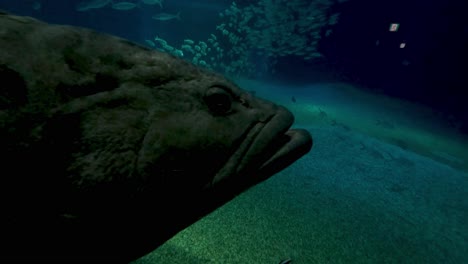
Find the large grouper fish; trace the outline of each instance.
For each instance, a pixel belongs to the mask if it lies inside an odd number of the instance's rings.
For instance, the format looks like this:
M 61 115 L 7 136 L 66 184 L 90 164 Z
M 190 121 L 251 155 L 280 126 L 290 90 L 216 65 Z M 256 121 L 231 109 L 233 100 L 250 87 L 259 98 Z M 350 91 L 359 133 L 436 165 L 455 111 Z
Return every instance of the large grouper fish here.
M 1 205 L 1 259 L 31 260 L 44 259 L 64 261 L 112 260 L 123 263 L 134 260 L 155 249 L 180 231 L 249 188 L 285 168 L 308 152 L 312 146 L 312 138 L 306 130 L 292 129 L 293 115 L 283 107 L 253 96 L 222 76 L 165 53 L 155 51 L 117 37 L 78 27 L 50 24 L 28 17 L 17 16 L 2 12 L 0 16 L 0 97 Z

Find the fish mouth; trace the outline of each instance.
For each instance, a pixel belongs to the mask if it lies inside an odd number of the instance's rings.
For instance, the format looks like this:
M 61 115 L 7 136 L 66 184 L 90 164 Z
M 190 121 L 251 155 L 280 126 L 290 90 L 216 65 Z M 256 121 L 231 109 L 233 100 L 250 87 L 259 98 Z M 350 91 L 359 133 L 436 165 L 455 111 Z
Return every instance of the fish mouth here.
M 250 145 L 243 158 L 237 168 L 237 174 L 257 174 L 257 179 L 262 180 L 282 170 L 304 155 L 309 152 L 313 144 L 311 135 L 305 129 L 289 129 L 293 123 L 294 118 L 290 112 L 284 108 L 280 108 L 277 113 L 267 122 L 260 126 L 256 129 L 252 129 L 252 140 Z
M 279 107 L 275 115 L 264 122 L 258 122 L 249 130 L 245 138 L 228 162 L 216 175 L 211 184 L 215 184 L 221 181 L 235 181 L 250 185 L 260 182 L 289 166 L 295 161 L 310 151 L 313 144 L 312 138 L 309 132 L 303 129 L 290 129 L 294 119 L 293 115 L 285 108 Z

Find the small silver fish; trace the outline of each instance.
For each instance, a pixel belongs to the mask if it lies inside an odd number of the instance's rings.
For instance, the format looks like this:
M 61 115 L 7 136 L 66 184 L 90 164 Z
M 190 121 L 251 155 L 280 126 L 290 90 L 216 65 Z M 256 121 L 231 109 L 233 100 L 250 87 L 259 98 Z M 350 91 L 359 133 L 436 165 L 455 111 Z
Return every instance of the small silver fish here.
M 137 8 L 137 4 L 131 2 L 127 2 L 123 1 L 125 2 L 120 2 L 114 3 L 112 4 L 112 8 L 118 10 L 130 10 L 135 8 L 136 6 Z
M 154 47 L 156 46 L 154 42 L 150 40 L 146 39 L 145 40 L 145 41 L 149 46 Z
M 160 13 L 152 16 L 153 19 L 162 21 L 166 21 L 170 20 L 175 19 L 181 20 L 180 16 L 180 12 L 179 11 L 176 15 L 172 14 L 164 13 Z
M 32 4 L 32 9 L 37 11 L 41 9 L 42 5 L 41 2 L 37 1 L 34 1 Z
M 89 1 L 79 2 L 75 8 L 76 11 L 86 11 L 90 9 L 98 9 L 103 7 L 112 2 L 111 0 L 91 0 L 93 1 Z
M 162 7 L 162 1 L 164 0 L 142 0 L 143 3 L 149 5 L 154 5 L 158 4 L 160 7 L 161 9 Z

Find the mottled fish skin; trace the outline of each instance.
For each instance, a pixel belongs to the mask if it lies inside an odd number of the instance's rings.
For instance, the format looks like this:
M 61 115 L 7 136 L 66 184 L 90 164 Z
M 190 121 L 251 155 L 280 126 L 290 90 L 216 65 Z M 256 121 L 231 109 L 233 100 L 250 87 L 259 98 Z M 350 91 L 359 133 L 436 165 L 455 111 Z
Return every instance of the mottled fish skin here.
M 127 40 L 86 29 L 63 25 L 53 25 L 31 18 L 0 13 L 0 79 L 6 85 L 0 85 L 0 143 L 2 174 L 0 205 L 2 212 L 0 219 L 0 262 L 32 260 L 70 262 L 107 261 L 127 263 L 152 251 L 180 231 L 250 187 L 264 180 L 288 166 L 311 149 L 313 140 L 307 130 L 289 129 L 294 119 L 292 114 L 283 107 L 254 96 L 220 75 L 197 67 L 179 58 L 144 47 Z

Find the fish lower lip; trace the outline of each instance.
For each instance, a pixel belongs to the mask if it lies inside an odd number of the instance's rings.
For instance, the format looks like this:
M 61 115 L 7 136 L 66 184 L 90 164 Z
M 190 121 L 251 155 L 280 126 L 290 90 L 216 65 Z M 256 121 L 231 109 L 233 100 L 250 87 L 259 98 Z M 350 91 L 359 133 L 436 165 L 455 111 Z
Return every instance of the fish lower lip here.
M 259 169 L 259 173 L 263 175 L 270 175 L 275 173 L 285 168 L 301 157 L 308 152 L 309 152 L 312 146 L 312 139 L 310 135 L 306 130 L 302 129 L 292 129 L 285 132 L 281 139 L 283 142 L 286 141 L 272 156 L 261 165 Z
M 243 159 L 237 166 L 237 174 L 242 175 L 256 175 L 252 181 L 260 181 L 269 177 L 287 167 L 312 149 L 312 137 L 305 129 L 289 129 L 292 124 L 293 120 L 288 118 L 289 112 L 283 112 L 274 117 L 263 126 L 258 133 L 255 133 L 253 141 L 246 152 Z

